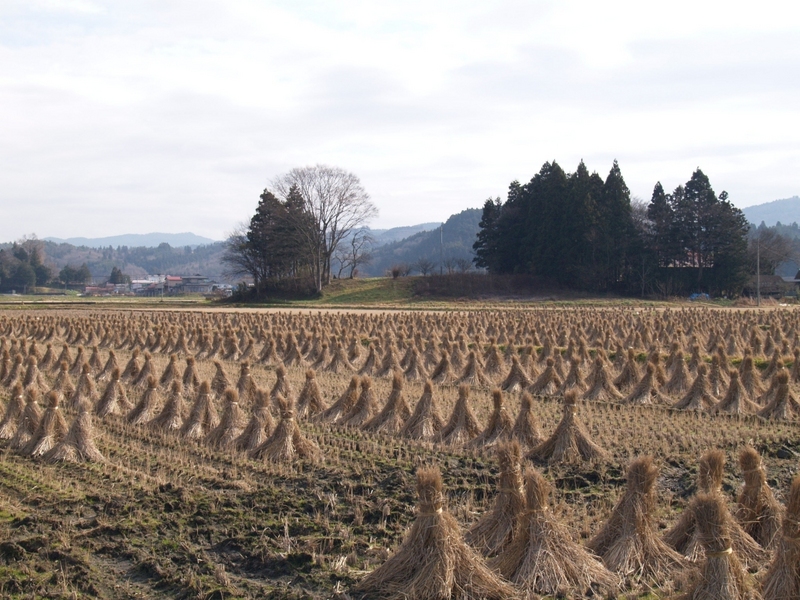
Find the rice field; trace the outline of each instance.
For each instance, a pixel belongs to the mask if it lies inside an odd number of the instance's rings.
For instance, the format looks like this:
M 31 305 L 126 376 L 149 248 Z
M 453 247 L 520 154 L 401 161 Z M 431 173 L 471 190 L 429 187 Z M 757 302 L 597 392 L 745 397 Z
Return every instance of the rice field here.
M 729 558 L 705 555 L 703 540 L 724 545 L 732 534 L 741 565 L 740 587 L 757 592 L 783 547 L 780 526 L 760 541 L 742 491 L 748 475 L 764 473 L 748 486 L 771 491 L 779 520 L 800 462 L 800 313 L 794 310 L 661 309 L 590 307 L 476 311 L 256 311 L 64 308 L 0 311 L 0 598 L 253 598 L 510 597 L 543 596 L 678 597 L 695 588 L 711 562 Z M 578 581 L 539 573 L 555 568 L 540 555 L 522 577 L 508 566 L 541 535 L 596 578 Z M 436 588 L 424 568 L 398 569 L 402 556 L 427 556 L 426 566 L 456 555 L 454 573 L 485 573 L 486 586 Z M 718 529 L 697 531 L 693 548 L 668 546 L 678 523 L 701 510 Z M 693 500 L 702 487 L 701 458 L 716 448 L 724 461 L 714 498 Z M 441 556 L 415 534 L 425 520 L 448 541 Z M 613 523 L 625 512 L 646 515 L 627 539 Z M 735 525 L 753 530 L 754 546 L 739 546 Z M 761 463 L 739 463 L 750 447 Z

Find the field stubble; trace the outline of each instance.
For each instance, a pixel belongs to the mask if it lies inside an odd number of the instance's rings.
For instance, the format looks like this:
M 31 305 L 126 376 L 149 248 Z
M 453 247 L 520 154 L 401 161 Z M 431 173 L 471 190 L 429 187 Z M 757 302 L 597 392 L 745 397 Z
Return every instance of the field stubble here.
M 415 516 L 414 473 L 421 464 L 441 467 L 449 509 L 466 529 L 493 503 L 498 474 L 494 451 L 455 448 L 317 423 L 302 422 L 303 432 L 323 449 L 321 461 L 272 464 L 126 423 L 123 417 L 94 418 L 95 442 L 107 460 L 97 464 L 52 464 L 21 457 L 4 446 L 0 458 L 0 597 L 194 598 L 268 597 L 283 598 L 324 598 L 348 589 L 387 558 Z M 556 489 L 554 512 L 583 543 L 598 531 L 624 489 L 626 464 L 637 455 L 652 454 L 659 467 L 657 524 L 662 531 L 676 519 L 693 494 L 699 456 L 708 449 L 720 448 L 728 458 L 722 491 L 732 500 L 741 483 L 736 460 L 739 450 L 749 442 L 763 455 L 770 485 L 780 500 L 796 470 L 800 442 L 797 422 L 763 420 L 753 416 L 732 417 L 653 406 L 626 406 L 618 403 L 580 402 L 577 411 L 593 440 L 612 456 L 599 464 L 553 465 L 542 469 Z M 561 420 L 562 406 L 557 397 L 534 397 L 533 410 L 546 438 Z M 351 374 L 316 373 L 326 404 L 331 405 L 347 387 Z M 472 390 L 471 404 L 480 423 L 486 424 L 492 411 L 491 388 L 481 386 Z M 446 421 L 459 393 L 455 385 L 434 385 L 434 400 Z M 268 390 L 275 384 L 275 367 L 254 365 L 252 371 L 258 385 Z M 403 392 L 412 409 L 423 392 L 423 381 L 406 381 Z M 288 367 L 286 376 L 296 395 L 303 386 L 306 367 Z M 375 378 L 372 386 L 381 406 L 390 395 L 391 378 Z M 216 372 L 211 360 L 197 360 L 199 378 L 211 380 Z M 220 361 L 234 386 L 239 372 L 238 362 Z M 505 394 L 506 407 L 515 415 L 520 407 L 519 393 Z M 169 356 L 155 353 L 152 359 L 156 373 L 164 372 Z M 130 350 L 116 350 L 121 367 L 131 358 Z

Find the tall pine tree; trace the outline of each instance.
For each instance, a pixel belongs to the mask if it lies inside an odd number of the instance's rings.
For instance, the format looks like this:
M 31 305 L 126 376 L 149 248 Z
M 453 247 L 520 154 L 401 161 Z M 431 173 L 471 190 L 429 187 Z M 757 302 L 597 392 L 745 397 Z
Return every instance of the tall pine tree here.
M 617 161 L 615 160 L 603 186 L 598 217 L 603 261 L 601 267 L 602 279 L 599 283 L 599 287 L 606 289 L 620 288 L 625 272 L 628 267 L 628 249 L 632 238 L 635 234 L 631 214 L 630 192 L 625 182 Z
M 650 247 L 656 254 L 659 267 L 666 267 L 670 265 L 675 257 L 675 225 L 674 213 L 667 194 L 665 192 L 661 183 L 656 182 L 647 211 L 647 216 L 651 223 L 650 238 Z
M 475 254 L 473 261 L 477 267 L 486 269 L 493 272 L 498 270 L 499 264 L 497 253 L 498 229 L 499 222 L 503 206 L 499 196 L 495 199 L 489 198 L 484 202 L 481 220 L 479 224 L 480 229 L 473 247 Z

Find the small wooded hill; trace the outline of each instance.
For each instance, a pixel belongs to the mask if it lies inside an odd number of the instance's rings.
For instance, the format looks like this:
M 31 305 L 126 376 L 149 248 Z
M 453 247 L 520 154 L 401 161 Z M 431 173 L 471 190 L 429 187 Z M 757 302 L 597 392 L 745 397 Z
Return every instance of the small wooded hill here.
M 55 276 L 65 266 L 79 267 L 86 262 L 93 277 L 100 278 L 108 277 L 113 267 L 117 267 L 133 278 L 159 274 L 174 274 L 178 275 L 201 274 L 218 281 L 224 281 L 221 259 L 224 249 L 224 243 L 220 242 L 194 247 L 172 247 L 164 242 L 157 247 L 131 247 L 123 246 L 98 248 L 46 241 L 42 241 L 44 263 L 53 269 Z M 10 244 L 4 244 L 0 247 L 10 247 Z
M 376 247 L 405 239 L 415 234 L 426 231 L 430 231 L 437 228 L 442 224 L 439 222 L 430 222 L 409 226 L 404 226 L 387 229 L 376 229 L 368 228 L 369 233 L 375 241 Z
M 795 196 L 791 198 L 778 200 L 744 208 L 743 211 L 749 222 L 757 226 L 763 222 L 768 226 L 773 226 L 779 222 L 785 225 L 790 225 L 793 223 L 800 223 L 800 197 Z
M 422 257 L 437 265 L 437 273 L 441 256 L 446 262 L 464 258 L 471 262 L 474 255 L 472 247 L 477 235 L 482 214 L 482 209 L 467 209 L 459 213 L 451 216 L 443 225 L 432 230 L 420 232 L 401 240 L 381 246 L 374 250 L 372 262 L 360 269 L 363 276 L 383 276 L 395 264 L 413 265 Z

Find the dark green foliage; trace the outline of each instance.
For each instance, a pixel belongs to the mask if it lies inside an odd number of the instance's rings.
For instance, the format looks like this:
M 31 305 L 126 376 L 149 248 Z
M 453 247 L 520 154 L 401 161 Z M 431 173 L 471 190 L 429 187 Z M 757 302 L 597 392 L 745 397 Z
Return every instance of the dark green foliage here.
M 115 249 L 111 248 L 106 250 L 107 258 L 98 261 L 88 260 L 87 263 L 94 276 L 107 271 L 114 261 L 124 265 L 127 271 L 131 265 L 138 266 L 149 274 L 189 274 L 200 273 L 214 278 L 220 275 L 219 261 L 222 253 L 223 242 L 190 248 L 174 248 L 167 244 L 162 244 L 156 248 L 150 247 L 136 247 L 120 246 Z
M 62 268 L 59 274 L 59 281 L 64 284 L 69 285 L 82 285 L 88 283 L 91 279 L 91 273 L 87 264 L 83 263 L 78 269 L 68 265 Z
M 661 254 L 659 280 L 676 293 L 707 292 L 716 295 L 734 296 L 739 294 L 747 278 L 747 222 L 742 212 L 727 201 L 727 192 L 722 192 L 718 198 L 711 186 L 708 177 L 698 168 L 684 187 L 679 185 L 667 199 L 673 219 L 666 251 Z
M 302 248 L 295 231 L 295 226 L 290 213 L 294 211 L 302 212 L 302 199 L 299 205 L 290 198 L 286 203 L 280 201 L 274 194 L 265 190 L 254 215 L 251 219 L 249 228 L 246 234 L 247 243 L 257 258 L 257 264 L 260 270 L 257 278 L 265 280 L 272 278 L 278 279 L 293 275 L 300 257 Z
M 629 266 L 629 254 L 630 244 L 635 235 L 631 212 L 631 203 L 630 192 L 623 178 L 618 164 L 615 160 L 603 186 L 597 224 L 601 256 L 598 287 L 606 286 L 610 288 L 619 287 L 626 276 Z
M 116 266 L 112 268 L 108 281 L 108 283 L 115 284 L 122 284 L 131 283 L 131 277 L 123 272 Z
M 496 247 L 498 241 L 496 231 L 500 215 L 502 214 L 502 200 L 498 197 L 494 199 L 488 198 L 485 202 L 482 211 L 481 221 L 479 223 L 480 229 L 473 247 L 475 254 L 474 263 L 480 268 L 484 268 L 495 272 Z
M 20 262 L 14 271 L 11 280 L 11 284 L 23 289 L 29 289 L 34 287 L 37 281 L 35 269 L 28 262 Z
M 201 273 L 216 279 L 220 276 L 219 259 L 223 250 L 223 242 L 196 247 L 188 251 L 185 247 L 174 248 L 166 244 L 156 247 L 131 247 L 127 246 L 96 248 L 44 241 L 43 247 L 49 261 L 60 270 L 66 266 L 85 264 L 91 276 L 98 278 L 107 277 L 113 267 L 118 266 L 123 270 L 136 278 L 145 274 L 188 274 Z
M 512 222 L 505 220 L 504 228 L 508 233 L 507 240 L 503 241 L 505 256 L 510 258 L 513 254 L 512 240 L 521 238 L 522 244 L 519 253 L 523 262 L 521 271 L 527 271 L 546 279 L 569 284 L 581 267 L 581 260 L 575 256 L 575 249 L 583 244 L 582 234 L 571 220 L 573 216 L 584 218 L 591 206 L 583 206 L 580 214 L 575 211 L 588 200 L 581 189 L 575 195 L 569 194 L 568 176 L 556 162 L 544 164 L 540 171 L 511 201 L 518 206 L 518 217 Z M 591 185 L 581 174 L 579 180 L 581 184 Z
M 51 269 L 42 262 L 41 242 L 37 240 L 28 240 L 22 243 L 11 244 L 7 249 L 0 250 L 0 290 L 5 291 L 15 290 L 20 293 L 32 291 L 33 287 L 47 285 L 53 275 Z
M 30 250 L 28 253 L 28 263 L 35 273 L 35 281 L 42 285 L 44 285 L 48 283 L 52 277 L 52 270 L 42 262 L 41 250 L 37 242 L 31 245 Z
M 663 267 L 669 266 L 677 251 L 677 226 L 671 204 L 660 182 L 657 182 L 654 188 L 651 200 L 647 210 L 647 216 L 650 222 L 650 248 L 655 254 L 658 266 Z
M 248 275 L 254 280 L 256 296 L 261 294 L 276 281 L 296 278 L 302 275 L 308 264 L 308 259 L 304 250 L 302 229 L 308 230 L 308 216 L 303 209 L 303 201 L 296 189 L 292 188 L 283 202 L 267 189 L 263 191 L 255 214 L 251 219 L 247 229 L 235 234 L 228 240 L 226 252 L 222 259 L 228 268 L 228 273 L 235 276 Z
M 484 207 L 484 217 L 476 246 L 478 264 L 495 273 L 528 273 L 542 280 L 580 289 L 601 290 L 622 289 L 628 265 L 630 243 L 636 236 L 631 217 L 630 194 L 616 161 L 605 181 L 581 162 L 574 173 L 568 174 L 556 163 L 547 162 L 530 182 L 522 186 L 515 182 L 510 185 L 507 203 L 487 202 Z
M 476 243 L 476 264 L 498 274 L 526 273 L 542 281 L 581 290 L 674 294 L 702 291 L 718 295 L 735 295 L 740 292 L 747 276 L 747 225 L 742 213 L 728 202 L 725 191 L 718 198 L 704 173 L 699 168 L 687 183 L 668 195 L 658 183 L 646 211 L 640 203 L 634 216 L 629 191 L 616 160 L 604 181 L 581 162 L 574 173 L 566 174 L 556 162 L 545 163 L 531 181 L 521 187 L 517 182 L 511 184 L 506 203 L 487 199 Z
M 515 181 L 510 184 L 506 202 L 502 207 L 499 216 L 495 216 L 495 224 L 493 232 L 486 241 L 487 247 L 492 248 L 491 258 L 487 257 L 490 265 L 489 270 L 495 273 L 504 273 L 523 272 L 519 265 L 520 257 L 517 253 L 517 241 L 523 236 L 525 221 L 523 220 L 525 207 L 521 199 L 522 187 L 519 182 Z
M 167 274 L 181 275 L 200 274 L 205 275 L 215 280 L 224 280 L 220 260 L 224 250 L 224 241 L 188 249 L 184 247 L 172 247 L 166 244 L 156 247 L 133 247 L 125 246 L 97 248 L 39 240 L 35 240 L 41 249 L 41 256 L 46 257 L 47 265 L 54 267 L 60 285 L 65 284 L 60 272 L 63 268 L 69 267 L 74 269 L 74 265 L 85 265 L 88 272 L 86 279 L 80 278 L 73 285 L 80 285 L 90 278 L 106 279 L 115 265 L 135 279 L 146 275 Z M 16 260 L 13 255 L 14 243 L 0 244 L 0 250 L 4 251 L 6 263 L 11 259 Z M 4 288 L 4 262 L 0 261 L 0 290 L 15 289 L 14 287 Z M 37 286 L 43 285 L 37 274 Z

